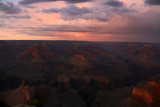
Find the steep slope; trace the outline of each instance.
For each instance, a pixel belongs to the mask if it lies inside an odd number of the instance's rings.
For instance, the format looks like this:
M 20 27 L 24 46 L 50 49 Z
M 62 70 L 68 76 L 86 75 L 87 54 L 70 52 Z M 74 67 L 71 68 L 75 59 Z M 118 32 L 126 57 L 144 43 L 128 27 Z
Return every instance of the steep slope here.
M 10 107 L 11 106 L 15 106 L 19 104 L 23 104 L 33 99 L 37 99 L 41 100 L 47 96 L 48 96 L 49 92 L 48 88 L 45 86 L 28 86 L 26 85 L 25 87 L 24 82 L 22 82 L 22 83 L 17 89 L 9 91 L 4 92 L 2 93 L 6 93 L 4 94 L 6 95 L 0 94 L 0 97 L 4 99 Z
M 7 91 L 5 95 L 6 96 L 1 96 L 1 98 L 2 98 L 6 101 L 9 106 L 15 106 L 15 105 L 24 103 L 30 99 L 29 95 L 28 94 L 28 86 L 24 86 L 23 82 L 18 88 L 12 91 Z

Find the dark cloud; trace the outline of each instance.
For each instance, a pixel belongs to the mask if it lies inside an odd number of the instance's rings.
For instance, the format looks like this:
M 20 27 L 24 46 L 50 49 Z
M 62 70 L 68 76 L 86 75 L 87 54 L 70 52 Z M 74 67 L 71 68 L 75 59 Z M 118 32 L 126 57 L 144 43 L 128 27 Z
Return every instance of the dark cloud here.
M 114 13 L 118 13 L 116 14 L 122 15 L 124 13 L 136 12 L 136 10 L 127 8 L 128 7 L 125 7 L 121 8 L 114 8 L 110 10 Z
M 24 5 L 36 3 L 46 2 L 50 2 L 61 1 L 65 1 L 71 3 L 77 3 L 88 2 L 92 0 L 21 0 L 19 3 L 19 4 Z
M 78 7 L 75 5 L 68 5 L 68 6 L 60 9 L 60 13 L 64 15 L 71 15 L 72 16 L 77 15 L 81 15 L 85 14 L 90 13 L 93 11 L 88 8 L 83 7 L 83 8 Z
M 116 7 L 122 7 L 123 5 L 123 3 L 119 1 L 112 0 L 108 1 L 102 4 L 111 6 Z
M 81 8 L 76 6 L 77 5 L 69 5 L 66 7 L 64 7 L 60 9 L 55 8 L 45 9 L 44 9 L 40 12 L 47 13 L 59 13 L 61 14 L 61 18 L 64 20 L 69 20 L 82 19 L 89 20 L 93 19 L 101 21 L 108 21 L 108 19 L 105 12 L 94 12 L 92 9 L 84 7 Z
M 22 12 L 21 8 L 18 7 L 13 4 L 14 3 L 8 2 L 5 4 L 0 1 L 0 11 L 6 14 L 18 14 Z
M 151 5 L 160 5 L 160 0 L 145 0 L 145 3 Z
M 130 22 L 128 25 L 121 27 L 115 27 L 115 29 L 111 29 L 105 32 L 101 32 L 105 34 L 106 33 L 114 35 L 129 35 L 127 36 L 131 35 L 135 35 L 135 37 L 141 36 L 146 37 L 150 36 L 154 38 L 155 37 L 160 35 L 160 30 L 159 32 L 160 25 L 151 24 L 147 23 L 143 23 L 139 22 L 139 23 L 136 21 L 132 21 L 134 22 Z
M 25 8 L 29 8 L 32 9 L 36 7 L 33 6 L 25 5 Z
M 121 20 L 121 23 L 123 24 L 118 24 L 111 22 L 108 24 L 111 25 L 105 28 L 107 29 L 103 29 L 102 32 L 98 32 L 100 33 L 105 34 L 109 33 L 107 34 L 116 35 L 121 35 L 119 36 L 127 35 L 129 40 L 130 35 L 131 36 L 135 36 L 133 37 L 137 39 L 140 38 L 146 39 L 149 38 L 155 39 L 156 38 L 160 38 L 160 29 L 159 31 L 160 26 L 160 22 L 159 17 L 160 19 L 160 14 L 152 12 L 152 14 L 151 12 L 149 17 L 148 14 L 150 13 L 147 13 L 142 16 L 137 16 L 133 17 L 133 16 L 126 20 Z
M 76 15 L 80 15 L 88 13 L 89 13 L 93 12 L 89 9 L 84 7 L 82 8 L 78 7 L 75 5 L 69 5 L 66 7 L 64 7 L 60 9 L 55 8 L 45 9 L 44 9 L 40 12 L 47 13 L 58 13 L 59 12 L 64 15 L 64 14 L 67 15 L 72 15 L 70 16 Z
M 52 8 L 48 9 L 43 9 L 42 12 L 45 13 L 58 13 L 59 11 L 59 9 L 55 8 Z
M 7 19 L 15 18 L 18 19 L 30 19 L 32 18 L 28 15 L 22 15 L 18 16 L 17 14 L 17 16 L 13 15 L 1 15 L 0 18 Z
M 102 12 L 103 13 L 95 13 L 87 15 L 81 16 L 80 18 L 87 20 L 94 20 L 92 19 L 99 21 L 105 22 L 109 21 L 109 20 L 106 14 Z M 66 19 L 66 17 L 63 17 L 63 19 Z

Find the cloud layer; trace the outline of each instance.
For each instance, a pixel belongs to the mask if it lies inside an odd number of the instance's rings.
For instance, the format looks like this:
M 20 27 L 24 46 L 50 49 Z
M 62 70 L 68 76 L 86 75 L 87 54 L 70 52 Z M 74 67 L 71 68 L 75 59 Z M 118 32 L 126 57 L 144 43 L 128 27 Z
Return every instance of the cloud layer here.
M 18 7 L 13 4 L 14 3 L 8 2 L 5 4 L 0 1 L 0 11 L 6 14 L 18 14 L 22 12 L 21 8 Z
M 123 3 L 119 1 L 112 0 L 108 1 L 102 4 L 111 6 L 116 7 L 122 7 L 123 5 Z
M 61 9 L 53 8 L 48 9 L 44 9 L 40 12 L 47 13 L 60 13 L 61 17 L 61 19 L 66 20 L 72 20 L 79 19 L 92 20 L 94 19 L 100 21 L 108 21 L 107 15 L 103 12 L 96 12 L 89 8 L 83 7 L 82 8 L 78 7 L 77 6 L 72 4 L 73 5 L 68 5 L 67 7 L 59 8 Z
M 5 0 L 0 0 L 0 34 L 5 36 L 7 38 L 24 39 L 41 38 L 46 39 L 46 38 L 50 39 L 77 40 L 95 40 L 102 41 L 100 40 L 124 41 L 122 40 L 129 41 L 160 41 L 160 29 L 159 31 L 160 25 L 160 0 L 7 0 L 11 2 L 8 2 Z
M 92 0 L 23 0 L 19 2 L 19 4 L 24 5 L 37 3 L 46 2 L 50 2 L 61 1 L 65 1 L 71 3 L 77 3 L 88 2 Z
M 19 16 L 13 15 L 1 15 L 0 18 L 7 19 L 15 18 L 18 19 L 30 19 L 32 18 L 28 15 L 17 15 Z

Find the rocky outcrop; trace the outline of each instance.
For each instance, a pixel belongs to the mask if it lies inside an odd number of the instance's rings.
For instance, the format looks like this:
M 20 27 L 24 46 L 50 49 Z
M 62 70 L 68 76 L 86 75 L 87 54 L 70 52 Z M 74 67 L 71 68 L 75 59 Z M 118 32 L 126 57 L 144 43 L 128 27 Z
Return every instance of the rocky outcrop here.
M 2 98 L 6 101 L 9 106 L 13 106 L 24 103 L 30 99 L 30 95 L 29 97 L 28 92 L 29 87 L 28 86 L 24 86 L 24 82 L 22 82 L 22 84 L 16 89 L 11 91 L 7 91 L 5 92 L 5 96 L 1 96 L 1 98 Z
M 140 84 L 134 88 L 133 87 L 132 95 L 132 99 L 136 101 L 136 102 L 143 103 L 144 103 L 151 106 L 158 107 L 160 106 L 160 101 L 159 103 L 160 97 L 160 81 L 152 81 L 144 84 Z
M 31 99 L 36 99 L 41 100 L 49 95 L 49 91 L 48 87 L 44 86 L 32 86 L 24 85 L 24 82 L 22 82 L 20 86 L 16 89 L 11 91 L 6 92 L 5 96 L 2 97 L 1 95 L 1 97 L 6 101 L 8 105 L 13 106 L 20 104 L 23 104 L 27 102 L 28 101 L 33 100 Z
M 85 57 L 81 55 L 77 55 L 73 56 L 70 60 L 69 58 L 69 62 L 73 67 L 70 72 L 71 73 L 85 74 L 84 73 L 85 70 L 90 68 L 90 64 L 89 63 Z
M 150 92 L 144 89 L 134 88 L 132 93 L 133 97 L 132 95 L 133 99 L 137 100 L 141 102 L 143 102 L 147 104 L 151 104 L 153 101 L 153 97 L 150 93 Z
M 45 63 L 45 58 L 50 58 L 55 56 L 55 54 L 54 54 L 50 51 L 47 49 L 45 45 L 40 46 L 36 44 L 34 44 L 34 45 L 28 48 L 21 53 L 20 54 L 19 59 L 21 60 L 25 60 L 29 61 L 28 64 L 29 67 L 32 68 L 38 69 L 41 70 L 45 69 L 46 71 L 47 67 L 46 62 Z
M 40 46 L 36 44 L 34 44 L 34 45 L 30 47 L 23 51 L 20 55 L 21 58 L 26 58 L 39 59 L 43 57 L 44 56 L 53 57 L 54 55 L 52 52 L 47 49 L 44 45 L 42 46 Z

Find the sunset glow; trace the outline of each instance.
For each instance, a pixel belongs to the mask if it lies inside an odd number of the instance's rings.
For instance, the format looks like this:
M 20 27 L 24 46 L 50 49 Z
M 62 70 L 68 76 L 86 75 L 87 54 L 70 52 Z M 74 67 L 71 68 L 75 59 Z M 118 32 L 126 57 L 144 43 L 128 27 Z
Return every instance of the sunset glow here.
M 97 41 L 121 41 L 144 42 L 160 42 L 160 36 L 160 2 L 157 0 L 0 0 L 0 40 L 64 40 Z

